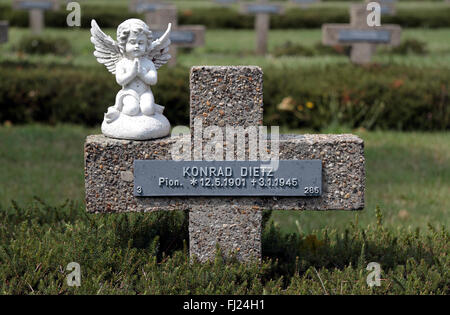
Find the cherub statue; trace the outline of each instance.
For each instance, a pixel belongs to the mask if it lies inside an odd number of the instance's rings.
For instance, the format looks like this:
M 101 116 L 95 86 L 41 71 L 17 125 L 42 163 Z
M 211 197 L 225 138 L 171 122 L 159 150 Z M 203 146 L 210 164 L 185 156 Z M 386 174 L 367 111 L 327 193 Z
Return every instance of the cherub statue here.
M 170 131 L 170 123 L 162 113 L 165 107 L 156 104 L 150 86 L 157 84 L 157 70 L 170 59 L 169 51 L 171 24 L 169 24 L 165 33 L 158 39 L 153 41 L 152 33 L 147 24 L 140 19 L 128 19 L 119 25 L 117 31 L 117 42 L 101 31 L 95 20 L 91 21 L 91 41 L 95 47 L 94 55 L 99 63 L 104 64 L 109 71 L 116 76 L 116 82 L 123 87 L 117 94 L 114 106 L 109 107 L 102 124 L 102 133 L 108 137 L 135 140 L 145 140 L 163 137 L 168 135 Z

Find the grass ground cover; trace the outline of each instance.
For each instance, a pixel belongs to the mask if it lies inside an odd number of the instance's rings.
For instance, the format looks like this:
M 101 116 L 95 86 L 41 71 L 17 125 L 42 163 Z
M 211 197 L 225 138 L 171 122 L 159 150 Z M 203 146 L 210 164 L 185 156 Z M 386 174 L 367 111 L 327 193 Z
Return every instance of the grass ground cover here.
M 344 64 L 351 62 L 346 56 L 323 55 L 310 57 L 300 56 L 289 56 L 276 58 L 272 56 L 264 57 L 254 56 L 253 51 L 255 36 L 252 30 L 207 30 L 205 46 L 194 49 L 189 53 L 180 50 L 178 62 L 188 67 L 201 64 L 209 65 L 254 64 L 264 67 L 268 66 L 287 67 L 305 67 L 311 65 Z M 47 28 L 43 35 L 51 37 L 66 37 L 71 43 L 74 51 L 71 55 L 58 57 L 50 54 L 42 56 L 21 54 L 14 50 L 21 38 L 29 34 L 29 30 L 20 28 L 10 28 L 10 42 L 0 46 L 0 60 L 28 60 L 38 63 L 57 63 L 90 66 L 99 66 L 92 56 L 93 48 L 89 40 L 90 34 L 88 30 L 71 29 L 67 30 Z M 426 56 L 418 55 L 391 55 L 381 48 L 374 58 L 374 62 L 389 64 L 398 64 L 419 67 L 450 67 L 450 43 L 448 39 L 450 35 L 450 29 L 444 28 L 431 30 L 423 29 L 405 29 L 403 33 L 403 39 L 415 39 L 425 42 L 429 52 Z M 272 30 L 269 34 L 269 53 L 279 46 L 289 42 L 307 47 L 312 47 L 321 41 L 321 30 Z M 106 28 L 105 32 L 114 37 L 115 30 Z

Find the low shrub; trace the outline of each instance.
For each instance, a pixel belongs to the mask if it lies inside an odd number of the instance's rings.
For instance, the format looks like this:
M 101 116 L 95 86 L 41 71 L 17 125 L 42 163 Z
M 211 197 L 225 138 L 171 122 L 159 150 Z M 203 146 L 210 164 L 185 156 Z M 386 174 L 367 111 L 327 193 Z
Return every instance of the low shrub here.
M 378 214 L 377 221 L 362 229 L 351 221 L 343 233 L 330 229 L 324 229 L 309 235 L 284 234 L 271 223 L 265 228 L 262 237 L 263 261 L 242 264 L 234 259 L 224 259 L 219 250 L 214 261 L 202 264 L 189 259 L 187 214 L 176 211 L 140 214 L 121 214 L 87 215 L 83 207 L 70 202 L 60 206 L 50 206 L 39 200 L 26 207 L 0 207 L 0 289 L 3 294 L 242 294 L 369 294 L 449 294 L 448 247 L 449 235 L 445 227 L 437 228 L 430 226 L 428 231 L 402 229 L 394 232 L 384 228 Z M 378 262 L 382 269 L 382 282 L 380 287 L 370 288 L 366 282 L 367 272 L 366 267 L 369 262 Z M 66 277 L 70 272 L 65 269 L 69 262 L 79 262 L 82 272 L 81 287 L 68 287 Z
M 72 50 L 71 44 L 66 38 L 62 37 L 54 38 L 46 36 L 32 35 L 22 37 L 17 46 L 13 49 L 19 52 L 30 54 L 37 54 L 41 55 L 46 54 L 51 54 L 61 56 L 65 56 L 71 54 Z
M 394 47 L 389 51 L 394 54 L 406 55 L 411 54 L 424 55 L 428 53 L 427 48 L 427 44 L 426 42 L 414 39 L 407 39 L 402 42 L 399 46 Z
M 450 126 L 449 86 L 450 78 L 450 72 L 439 69 L 424 69 L 401 66 L 381 66 L 376 64 L 366 67 L 360 67 L 349 65 L 330 65 L 322 67 L 310 67 L 299 69 L 286 68 L 278 71 L 273 69 L 265 69 L 264 95 L 265 123 L 279 125 L 294 128 L 312 128 L 318 130 L 331 125 L 339 125 L 351 128 L 362 127 L 369 129 L 428 130 L 447 130 Z
M 303 45 L 299 44 L 292 43 L 291 41 L 287 41 L 287 42 L 280 46 L 276 47 L 273 51 L 273 55 L 277 57 L 284 56 L 311 56 L 315 55 L 315 51 L 313 49 Z
M 319 130 L 333 124 L 370 129 L 423 130 L 447 130 L 450 126 L 449 86 L 450 72 L 441 69 L 427 68 L 413 68 L 405 66 L 379 66 L 359 67 L 348 64 L 333 65 L 302 68 L 264 68 L 264 117 L 266 125 L 280 125 L 292 128 L 311 128 Z M 0 85 L 0 121 L 10 121 L 14 123 L 41 122 L 54 124 L 60 122 L 79 123 L 92 126 L 100 123 L 108 106 L 113 105 L 116 92 L 120 89 L 109 72 L 99 66 L 88 68 L 75 68 L 68 66 L 36 66 L 28 64 L 3 64 L 0 68 L 0 77 L 5 78 Z M 158 102 L 166 107 L 165 113 L 173 125 L 187 125 L 189 120 L 189 68 L 178 67 L 173 69 L 163 68 L 159 74 L 159 83 L 152 89 Z
M 103 68 L 98 67 L 90 68 L 75 68 L 68 66 L 56 66 L 42 67 L 24 63 L 13 66 L 1 66 L 0 73 L 2 78 L 9 78 L 0 84 L 0 121 L 8 120 L 16 123 L 41 122 L 53 124 L 60 122 L 68 122 L 92 126 L 98 124 L 102 119 L 107 107 L 114 105 L 115 95 L 120 89 L 112 75 Z M 188 78 L 189 74 L 187 69 L 165 69 L 160 70 L 158 84 L 153 90 L 158 103 L 163 104 L 167 107 L 165 113 L 170 121 L 182 124 L 188 123 L 188 110 L 189 99 Z

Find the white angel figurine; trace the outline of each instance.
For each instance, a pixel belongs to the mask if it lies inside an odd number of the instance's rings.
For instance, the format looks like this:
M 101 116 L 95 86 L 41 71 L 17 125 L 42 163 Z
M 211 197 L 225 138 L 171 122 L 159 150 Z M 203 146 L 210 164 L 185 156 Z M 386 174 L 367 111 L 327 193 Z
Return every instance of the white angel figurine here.
M 119 25 L 117 31 L 117 42 L 101 31 L 94 19 L 91 23 L 91 41 L 95 47 L 94 55 L 99 63 L 104 64 L 109 71 L 116 76 L 116 82 L 123 87 L 117 94 L 114 106 L 109 107 L 102 124 L 102 133 L 108 137 L 135 140 L 144 140 L 158 138 L 166 136 L 170 133 L 170 124 L 166 117 L 162 114 L 164 107 L 156 104 L 150 86 L 157 84 L 157 70 L 170 59 L 169 52 L 171 24 L 169 24 L 165 33 L 158 39 L 154 41 L 151 31 L 146 23 L 138 19 L 128 19 Z

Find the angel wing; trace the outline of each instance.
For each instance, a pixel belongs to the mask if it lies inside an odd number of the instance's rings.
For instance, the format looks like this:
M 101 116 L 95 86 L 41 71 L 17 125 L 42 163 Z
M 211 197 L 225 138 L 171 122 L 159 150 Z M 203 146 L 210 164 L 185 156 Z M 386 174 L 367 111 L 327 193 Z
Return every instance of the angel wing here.
M 95 20 L 91 20 L 91 36 L 90 41 L 94 44 L 95 48 L 94 55 L 97 59 L 98 62 L 105 65 L 109 72 L 115 74 L 117 62 L 121 59 L 121 54 L 117 42 L 113 40 L 110 36 L 106 35 L 99 27 Z
M 153 62 L 157 70 L 158 69 L 169 61 L 171 57 L 169 53 L 170 38 L 171 26 L 170 22 L 166 31 L 161 37 L 156 40 L 152 42 L 149 57 Z

